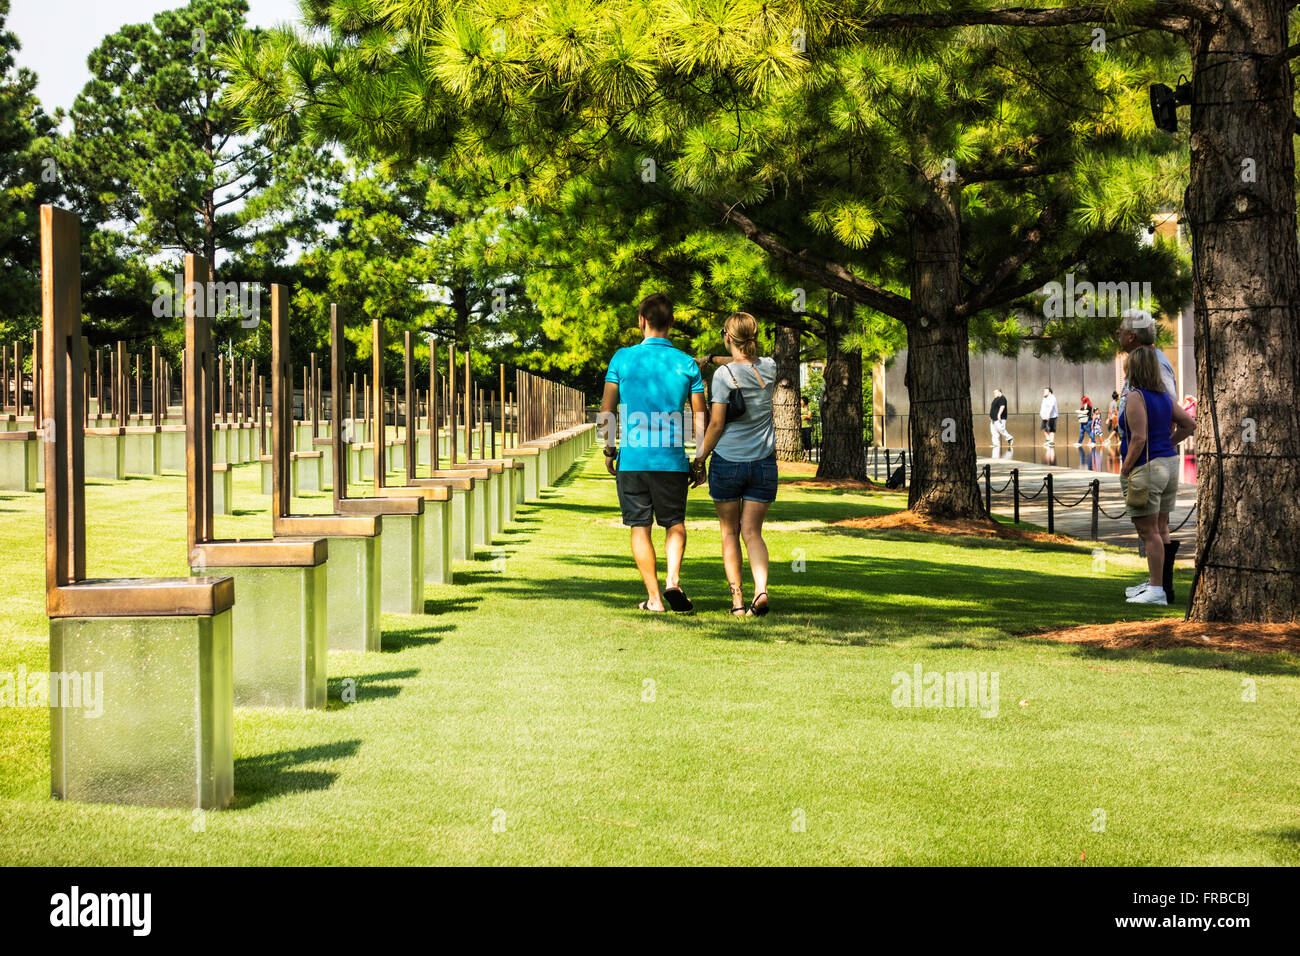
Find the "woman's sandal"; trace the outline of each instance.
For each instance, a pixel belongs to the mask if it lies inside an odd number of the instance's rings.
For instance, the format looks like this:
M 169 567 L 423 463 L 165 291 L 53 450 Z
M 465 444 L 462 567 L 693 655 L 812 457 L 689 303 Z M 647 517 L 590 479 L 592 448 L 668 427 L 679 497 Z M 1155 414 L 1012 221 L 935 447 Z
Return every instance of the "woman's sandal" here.
M 666 609 L 655 610 L 648 607 L 648 600 L 640 602 L 636 607 L 640 611 L 652 613 L 666 613 Z
M 742 603 L 738 606 L 734 606 L 730 609 L 730 613 L 734 616 L 748 616 L 750 612 L 749 608 L 743 603 L 743 588 L 736 586 L 731 586 L 731 591 L 733 600 L 740 599 Z
M 749 613 L 755 616 L 766 616 L 769 611 L 769 607 L 766 602 L 760 607 L 757 603 L 759 599 L 767 597 L 767 592 L 765 591 L 754 597 L 749 606 Z

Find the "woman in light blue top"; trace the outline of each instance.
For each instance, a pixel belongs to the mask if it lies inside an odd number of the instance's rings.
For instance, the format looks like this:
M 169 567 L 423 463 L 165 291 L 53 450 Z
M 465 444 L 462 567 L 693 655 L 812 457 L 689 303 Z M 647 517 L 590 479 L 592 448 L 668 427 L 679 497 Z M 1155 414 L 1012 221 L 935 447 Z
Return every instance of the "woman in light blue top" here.
M 722 335 L 730 356 L 701 357 L 700 364 L 726 363 L 712 378 L 709 426 L 697 445 L 695 472 L 712 453 L 713 457 L 708 476 L 709 487 L 720 522 L 724 567 L 731 591 L 733 615 L 766 615 L 769 557 L 762 535 L 763 520 L 776 495 L 778 483 L 772 405 L 777 366 L 771 357 L 757 357 L 757 321 L 748 313 L 733 313 L 725 322 Z M 740 540 L 744 540 L 754 584 L 754 598 L 747 606 L 743 598 Z M 729 398 L 737 390 L 744 399 L 744 414 L 727 422 Z

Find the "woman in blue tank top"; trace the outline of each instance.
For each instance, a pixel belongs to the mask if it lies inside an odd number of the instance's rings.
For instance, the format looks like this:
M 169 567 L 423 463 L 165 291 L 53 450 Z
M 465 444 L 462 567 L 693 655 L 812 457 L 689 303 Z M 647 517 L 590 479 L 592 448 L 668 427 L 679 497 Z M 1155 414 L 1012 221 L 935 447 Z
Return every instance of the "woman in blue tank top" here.
M 1173 600 L 1172 571 L 1178 545 L 1169 535 L 1169 517 L 1176 504 L 1179 472 L 1176 445 L 1194 432 L 1194 421 L 1165 390 L 1158 359 L 1153 348 L 1147 346 L 1133 349 L 1127 360 L 1127 398 L 1119 422 L 1121 437 L 1121 485 L 1126 495 L 1135 473 L 1146 480 L 1149 491 L 1146 505 L 1127 507 L 1136 529 L 1146 546 L 1149 573 L 1146 580 L 1125 590 L 1128 602 L 1164 605 Z

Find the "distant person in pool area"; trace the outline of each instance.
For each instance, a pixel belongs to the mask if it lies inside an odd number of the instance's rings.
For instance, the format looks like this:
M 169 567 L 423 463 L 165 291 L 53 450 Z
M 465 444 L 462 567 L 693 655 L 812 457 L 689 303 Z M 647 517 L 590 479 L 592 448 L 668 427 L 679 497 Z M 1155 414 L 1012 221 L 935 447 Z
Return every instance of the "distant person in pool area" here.
M 1108 444 L 1113 441 L 1120 441 L 1119 428 L 1119 392 L 1113 390 L 1107 413 L 1107 431 L 1106 440 Z
M 1059 408 L 1051 387 L 1044 387 L 1040 404 L 1040 415 L 1041 429 L 1045 435 L 1045 443 L 1047 447 L 1054 447 L 1054 440 L 1059 414 Z
M 992 443 L 995 452 L 1000 447 L 1001 439 L 1005 438 L 1009 448 L 1015 441 L 1006 428 L 1008 402 L 999 388 L 995 388 L 989 412 Z
M 1089 439 L 1093 409 L 1091 400 L 1084 394 L 1080 400 L 1080 406 L 1076 412 L 1077 423 L 1079 428 L 1078 440 L 1074 444 L 1081 447 L 1085 441 Z

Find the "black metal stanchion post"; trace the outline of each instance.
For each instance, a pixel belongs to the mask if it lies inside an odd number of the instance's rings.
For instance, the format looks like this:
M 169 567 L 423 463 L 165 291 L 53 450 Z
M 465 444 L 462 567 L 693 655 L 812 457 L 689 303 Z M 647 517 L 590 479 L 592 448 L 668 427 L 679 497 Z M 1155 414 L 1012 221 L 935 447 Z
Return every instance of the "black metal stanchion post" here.
M 1018 468 L 1013 468 L 1011 472 L 1013 495 L 1013 520 L 1015 524 L 1020 524 L 1020 502 L 1019 473 Z
M 1091 515 L 1091 540 L 1098 540 L 1099 508 L 1099 479 L 1094 478 L 1091 483 L 1092 512 Z
M 1053 476 L 1049 473 L 1045 478 L 1047 497 L 1048 519 L 1048 533 L 1054 533 L 1054 503 Z
M 983 466 L 983 474 L 985 485 L 985 500 L 986 512 L 991 514 L 991 467 L 988 463 Z

